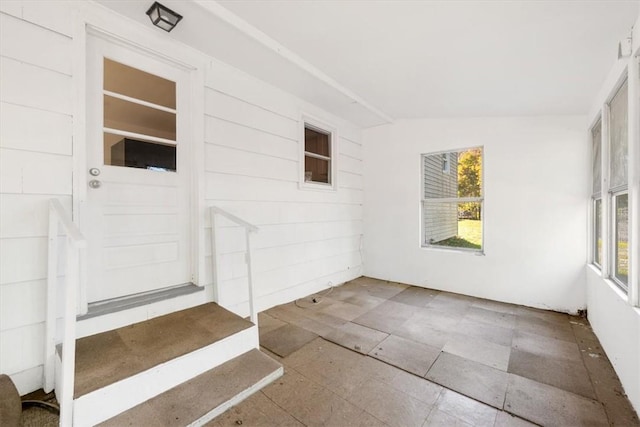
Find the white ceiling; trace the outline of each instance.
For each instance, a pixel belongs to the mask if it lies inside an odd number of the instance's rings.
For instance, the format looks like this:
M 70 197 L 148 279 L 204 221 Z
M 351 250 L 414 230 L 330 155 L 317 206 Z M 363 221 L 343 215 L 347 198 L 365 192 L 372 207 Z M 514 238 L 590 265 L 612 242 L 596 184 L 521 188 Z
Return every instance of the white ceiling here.
M 586 114 L 617 54 L 617 42 L 627 36 L 639 13 L 639 1 L 426 1 L 318 0 L 314 1 L 272 0 L 223 0 L 218 3 L 264 34 L 251 38 L 214 12 L 217 5 L 207 0 L 196 2 L 169 0 L 162 2 L 186 17 L 170 35 L 254 75 L 365 126 L 385 122 L 381 115 L 360 106 L 369 104 L 394 118 L 470 116 Z M 150 23 L 144 13 L 152 1 L 99 0 L 103 4 L 138 21 Z M 293 53 L 294 63 L 280 55 L 265 40 L 278 43 Z

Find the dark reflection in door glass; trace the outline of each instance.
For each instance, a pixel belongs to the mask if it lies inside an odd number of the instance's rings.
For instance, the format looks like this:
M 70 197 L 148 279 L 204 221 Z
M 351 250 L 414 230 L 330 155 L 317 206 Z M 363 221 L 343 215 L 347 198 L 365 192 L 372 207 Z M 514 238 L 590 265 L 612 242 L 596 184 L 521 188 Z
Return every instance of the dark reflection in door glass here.
M 106 165 L 119 166 L 145 169 L 159 171 L 176 171 L 176 145 L 162 144 L 123 137 L 118 135 L 104 133 L 104 144 L 105 148 L 104 157 Z

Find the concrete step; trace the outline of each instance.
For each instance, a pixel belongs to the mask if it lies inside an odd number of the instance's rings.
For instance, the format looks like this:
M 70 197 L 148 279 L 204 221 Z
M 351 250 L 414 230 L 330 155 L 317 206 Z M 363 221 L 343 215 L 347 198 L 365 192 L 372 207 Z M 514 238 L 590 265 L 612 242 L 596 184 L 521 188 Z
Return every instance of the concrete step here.
M 125 426 L 201 426 L 251 395 L 281 376 L 283 372 L 283 366 L 256 349 L 252 350 L 200 375 L 125 412 L 104 422 L 100 426 L 120 427 Z
M 173 388 L 240 355 L 258 347 L 258 332 L 256 326 L 214 303 L 208 303 L 124 327 L 78 339 L 76 345 L 76 362 L 73 413 L 74 426 L 96 425 Z M 60 382 L 60 378 L 56 378 L 56 391 Z M 61 371 L 58 365 L 56 373 Z

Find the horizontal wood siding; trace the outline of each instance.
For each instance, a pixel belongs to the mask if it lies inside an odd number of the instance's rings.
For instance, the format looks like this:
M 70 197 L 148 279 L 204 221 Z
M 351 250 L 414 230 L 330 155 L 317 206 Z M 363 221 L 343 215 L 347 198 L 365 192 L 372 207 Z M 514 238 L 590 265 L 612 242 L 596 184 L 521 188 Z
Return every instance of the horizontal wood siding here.
M 3 2 L 0 17 L 0 194 L 0 349 L 0 372 L 10 374 L 22 394 L 41 387 L 43 355 L 48 218 L 48 199 L 58 197 L 70 213 L 71 207 L 73 163 L 72 158 L 72 41 L 68 35 L 71 27 L 70 12 L 67 6 L 58 2 Z
M 203 55 L 203 62 L 211 64 L 206 73 L 203 164 L 205 171 L 202 186 L 207 205 L 217 205 L 259 226 L 261 231 L 254 237 L 256 284 L 259 307 L 264 308 L 358 277 L 362 272 L 360 251 L 363 223 L 362 149 L 359 129 L 288 94 Z M 0 231 L 0 372 L 10 374 L 22 394 L 42 387 L 42 375 L 48 215 L 47 200 L 57 196 L 68 211 L 72 210 L 73 172 L 73 95 L 79 82 L 72 77 L 73 51 L 72 31 L 75 2 L 18 1 L 0 1 Z M 313 191 L 299 189 L 299 122 L 302 111 L 337 127 L 337 189 L 333 191 Z M 247 270 L 243 260 L 244 240 L 240 229 L 221 221 L 219 277 L 221 281 L 220 303 L 239 311 L 246 303 Z M 213 282 L 211 264 L 210 225 L 207 215 L 200 237 L 205 242 L 204 278 L 199 281 L 210 289 Z
M 333 284 L 339 284 L 361 275 L 362 203 L 363 199 L 362 156 L 358 129 L 283 92 L 236 70 L 214 62 L 207 75 L 205 136 L 206 204 L 218 206 L 260 227 L 260 231 L 253 236 L 254 285 L 260 309 L 291 300 Z M 310 113 L 338 128 L 337 155 L 337 191 L 314 191 L 299 188 L 300 158 L 300 112 Z M 222 220 L 218 224 L 219 303 L 240 312 L 247 308 L 247 270 L 244 258 L 245 243 L 242 229 Z M 206 224 L 205 254 L 208 261 L 211 256 L 210 227 Z M 213 280 L 209 270 L 205 280 L 208 284 Z

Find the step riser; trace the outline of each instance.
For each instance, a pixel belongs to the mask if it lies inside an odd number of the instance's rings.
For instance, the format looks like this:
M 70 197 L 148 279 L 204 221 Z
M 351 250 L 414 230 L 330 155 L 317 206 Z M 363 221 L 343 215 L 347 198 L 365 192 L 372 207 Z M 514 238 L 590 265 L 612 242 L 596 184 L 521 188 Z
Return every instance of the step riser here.
M 103 388 L 82 396 L 74 401 L 74 426 L 92 426 L 113 417 L 170 389 L 234 358 L 254 348 L 258 348 L 258 328 L 253 326 L 210 345 Z
M 223 413 L 233 406 L 238 404 L 282 376 L 284 373 L 284 368 L 280 366 L 280 368 L 253 385 L 217 407 L 199 419 L 188 425 L 188 427 L 199 427 L 204 425 Z

